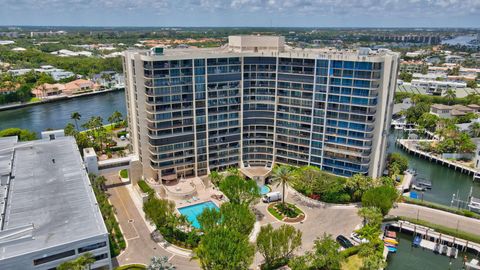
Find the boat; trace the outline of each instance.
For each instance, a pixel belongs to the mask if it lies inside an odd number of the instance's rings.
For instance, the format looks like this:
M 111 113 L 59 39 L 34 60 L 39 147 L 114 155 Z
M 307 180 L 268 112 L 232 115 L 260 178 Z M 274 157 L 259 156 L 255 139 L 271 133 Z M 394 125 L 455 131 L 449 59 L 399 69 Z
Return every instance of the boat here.
M 384 240 L 385 243 L 389 243 L 397 245 L 398 243 L 399 242 L 395 239 L 387 237 L 385 237 Z
M 391 253 L 395 253 L 397 250 L 397 248 L 395 247 L 387 247 L 388 251 Z
M 458 254 L 458 250 L 454 247 L 451 247 L 449 257 L 452 258 L 457 258 Z
M 480 213 L 480 198 L 476 198 L 472 196 L 468 205 L 469 210 L 472 211 Z
M 386 237 L 392 238 L 396 239 L 396 232 L 392 231 L 386 231 L 385 234 Z
M 428 189 L 425 187 L 419 186 L 415 184 L 412 184 L 412 188 L 415 190 L 420 191 L 425 191 Z
M 432 185 L 431 181 L 428 180 L 424 178 L 419 177 L 421 178 L 416 178 L 415 181 L 415 186 L 422 188 L 429 189 L 433 188 L 432 187 Z
M 434 247 L 433 253 L 434 252 L 436 254 L 440 254 L 441 246 L 439 243 L 436 243 Z
M 388 243 L 384 243 L 384 246 L 389 247 L 397 247 L 397 245 L 396 244 Z
M 443 245 L 441 252 L 441 254 L 448 256 L 448 246 L 447 245 Z
M 422 239 L 418 234 L 414 239 L 412 243 L 412 246 L 417 247 L 419 247 L 422 240 Z

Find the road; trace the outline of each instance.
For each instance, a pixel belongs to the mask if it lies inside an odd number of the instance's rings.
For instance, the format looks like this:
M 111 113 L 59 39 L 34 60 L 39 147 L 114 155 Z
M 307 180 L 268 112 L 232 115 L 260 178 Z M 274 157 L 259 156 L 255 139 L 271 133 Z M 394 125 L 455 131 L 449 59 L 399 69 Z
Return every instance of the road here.
M 179 269 L 201 269 L 196 261 L 188 258 L 173 254 L 169 252 L 153 241 L 150 237 L 150 232 L 142 217 L 135 206 L 126 185 L 121 182 L 118 177 L 119 168 L 104 170 L 100 173 L 107 178 L 107 191 L 110 195 L 110 201 L 115 208 L 117 217 L 127 243 L 127 247 L 117 258 L 113 259 L 114 268 L 115 266 L 135 263 L 148 264 L 153 256 L 161 257 L 162 256 L 167 256 L 172 264 Z
M 439 210 L 421 206 L 417 205 L 403 203 L 399 203 L 397 208 L 392 209 L 389 214 L 399 216 L 405 216 L 411 218 L 417 218 L 418 214 L 418 219 L 430 222 L 436 224 L 456 229 L 458 225 L 459 230 L 478 235 L 480 235 L 480 220 L 475 219 L 462 216 Z

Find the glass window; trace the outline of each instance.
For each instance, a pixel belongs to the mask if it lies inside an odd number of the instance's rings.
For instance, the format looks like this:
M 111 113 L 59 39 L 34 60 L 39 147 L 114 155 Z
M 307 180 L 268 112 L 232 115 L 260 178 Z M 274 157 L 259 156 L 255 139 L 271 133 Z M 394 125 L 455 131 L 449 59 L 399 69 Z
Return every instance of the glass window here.
M 38 265 L 46 263 L 57 260 L 75 255 L 75 250 L 71 250 L 67 251 L 59 253 L 41 258 L 33 260 L 33 264 L 36 265 Z
M 96 249 L 101 248 L 106 246 L 106 242 L 99 242 L 101 243 L 97 243 L 82 247 L 78 249 L 78 253 L 81 253 L 89 251 Z

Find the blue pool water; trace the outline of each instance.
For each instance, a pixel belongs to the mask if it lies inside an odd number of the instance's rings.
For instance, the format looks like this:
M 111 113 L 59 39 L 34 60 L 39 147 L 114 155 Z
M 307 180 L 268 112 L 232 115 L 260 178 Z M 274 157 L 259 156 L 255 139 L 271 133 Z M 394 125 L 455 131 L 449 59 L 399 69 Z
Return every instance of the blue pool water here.
M 267 185 L 264 185 L 260 186 L 260 191 L 261 195 L 264 195 L 270 192 L 271 190 Z
M 196 228 L 200 228 L 200 225 L 197 219 L 197 216 L 201 214 L 205 208 L 213 209 L 219 209 L 217 205 L 211 201 L 201 203 L 192 205 L 184 207 L 178 208 L 178 210 L 181 214 L 186 216 L 188 221 L 192 224 L 192 226 Z

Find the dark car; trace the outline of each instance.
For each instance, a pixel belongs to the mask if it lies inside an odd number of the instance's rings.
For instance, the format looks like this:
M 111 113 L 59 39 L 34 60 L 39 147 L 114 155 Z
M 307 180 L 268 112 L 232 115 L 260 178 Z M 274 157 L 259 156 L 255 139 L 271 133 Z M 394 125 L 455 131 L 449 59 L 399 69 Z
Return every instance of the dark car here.
M 348 240 L 345 236 L 341 235 L 340 235 L 336 237 L 336 241 L 344 248 L 346 249 L 347 248 L 353 247 L 353 245 L 350 240 Z

